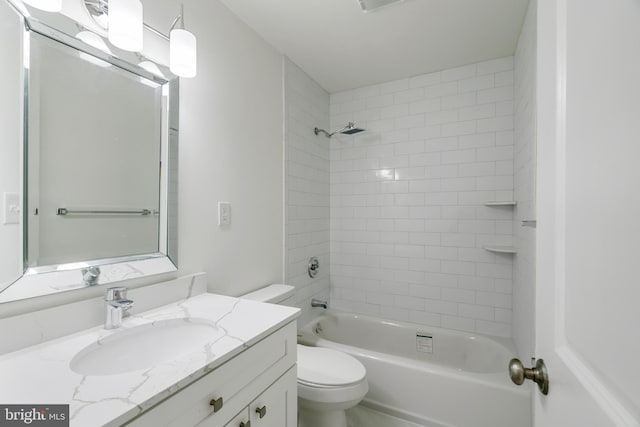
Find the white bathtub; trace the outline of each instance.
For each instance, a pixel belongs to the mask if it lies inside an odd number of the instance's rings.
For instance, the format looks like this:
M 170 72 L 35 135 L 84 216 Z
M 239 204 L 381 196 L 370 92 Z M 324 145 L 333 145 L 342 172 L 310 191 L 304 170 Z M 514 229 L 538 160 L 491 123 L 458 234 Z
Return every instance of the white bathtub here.
M 485 336 L 396 321 L 387 321 L 367 316 L 344 313 L 330 310 L 303 328 L 298 340 L 301 344 L 334 348 L 352 354 L 366 366 L 370 390 L 362 404 L 388 414 L 429 427 L 531 427 L 530 395 L 527 387 L 516 387 L 507 376 L 507 365 L 513 354 L 510 342 Z

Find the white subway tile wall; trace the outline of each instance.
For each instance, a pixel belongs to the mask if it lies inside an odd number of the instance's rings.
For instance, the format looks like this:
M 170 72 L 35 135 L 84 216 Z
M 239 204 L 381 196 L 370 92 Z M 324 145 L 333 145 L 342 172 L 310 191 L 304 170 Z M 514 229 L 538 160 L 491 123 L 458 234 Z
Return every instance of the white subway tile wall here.
M 513 255 L 492 253 L 482 248 L 486 245 L 513 245 L 513 207 L 487 207 L 484 202 L 514 200 L 514 57 L 507 57 L 453 69 L 332 94 L 330 98 L 330 128 L 337 129 L 352 121 L 368 131 L 351 136 L 337 135 L 330 140 L 331 304 L 338 309 L 430 325 L 510 337 L 513 275 Z
M 285 202 L 286 206 L 285 219 L 285 282 L 296 287 L 296 305 L 302 309 L 302 315 L 298 322 L 300 326 L 306 324 L 319 309 L 311 309 L 311 298 L 328 300 L 329 296 L 330 237 L 329 216 L 329 142 L 323 135 L 315 136 L 314 127 L 329 129 L 329 94 L 286 57 L 284 58 L 285 122 Z M 307 273 L 308 261 L 313 255 L 319 259 L 320 267 L 319 274 L 313 279 Z
M 514 157 L 515 166 L 514 173 L 515 191 L 518 204 L 515 211 L 514 230 L 514 241 L 519 250 L 514 262 L 513 308 L 517 315 L 513 319 L 513 335 L 519 358 L 528 359 L 534 356 L 534 348 L 535 338 L 533 325 L 535 321 L 534 305 L 536 272 L 535 266 L 536 237 L 534 228 L 522 227 L 522 220 L 536 220 L 536 191 L 535 187 L 536 177 L 536 18 L 536 2 L 532 1 L 529 6 L 515 55 L 515 134 Z

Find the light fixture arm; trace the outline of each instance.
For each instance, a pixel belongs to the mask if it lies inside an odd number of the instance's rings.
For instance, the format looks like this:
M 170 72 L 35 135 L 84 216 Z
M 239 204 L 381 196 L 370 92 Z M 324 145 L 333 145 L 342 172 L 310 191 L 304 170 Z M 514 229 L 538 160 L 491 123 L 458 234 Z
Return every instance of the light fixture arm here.
M 103 15 L 108 15 L 108 0 L 83 0 L 89 15 L 93 18 L 94 22 L 105 30 L 108 29 L 95 19 Z M 147 30 L 168 41 L 170 37 L 166 34 L 146 23 L 143 23 L 143 27 Z M 171 28 L 172 29 L 180 18 L 182 16 L 178 16 L 174 21 Z
M 101 14 L 106 13 L 108 14 L 108 0 L 84 0 L 84 4 L 89 8 L 96 12 Z
M 96 23 L 100 24 L 94 19 L 97 17 L 103 15 L 108 15 L 109 8 L 108 5 L 109 4 L 108 0 L 83 0 L 87 10 Z M 182 3 L 180 9 L 180 13 L 173 21 L 169 29 L 169 33 L 176 27 L 181 29 L 185 29 L 184 20 L 184 5 Z M 143 23 L 144 28 L 161 37 L 168 41 L 170 37 L 157 29 L 145 23 Z
M 171 32 L 176 26 L 179 22 L 180 26 L 177 28 L 183 29 L 185 28 L 184 23 L 184 6 L 185 5 L 181 4 L 180 9 L 180 14 L 175 18 L 170 27 L 169 32 Z

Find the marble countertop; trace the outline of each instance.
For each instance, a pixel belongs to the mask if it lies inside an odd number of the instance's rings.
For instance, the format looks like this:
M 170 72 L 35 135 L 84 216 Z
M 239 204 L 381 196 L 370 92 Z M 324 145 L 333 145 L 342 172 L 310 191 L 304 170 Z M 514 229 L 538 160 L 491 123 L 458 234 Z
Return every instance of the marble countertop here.
M 111 426 L 121 425 L 220 365 L 276 330 L 298 317 L 300 309 L 205 293 L 171 304 L 125 318 L 121 329 L 106 330 L 101 326 L 89 329 L 0 356 L 0 404 L 70 404 L 70 425 L 77 427 L 106 425 Z M 70 362 L 76 354 L 86 347 L 126 329 L 162 320 L 193 317 L 210 321 L 223 332 L 196 352 L 181 356 L 176 359 L 135 371 L 113 375 L 95 376 L 81 375 L 71 369 Z

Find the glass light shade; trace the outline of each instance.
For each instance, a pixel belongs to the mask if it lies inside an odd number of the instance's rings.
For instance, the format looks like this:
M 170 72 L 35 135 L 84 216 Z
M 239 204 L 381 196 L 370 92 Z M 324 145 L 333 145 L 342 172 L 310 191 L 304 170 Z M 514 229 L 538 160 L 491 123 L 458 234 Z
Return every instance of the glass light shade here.
M 177 28 L 170 31 L 170 49 L 169 53 L 170 59 L 170 68 L 171 72 L 178 76 L 188 78 L 196 76 L 197 70 L 196 37 L 191 33 L 183 29 Z
M 112 52 L 107 45 L 103 39 L 98 35 L 90 31 L 85 30 L 80 32 L 76 36 L 77 38 L 83 41 L 89 45 L 101 50 L 107 53 L 112 54 Z
M 34 7 L 44 11 L 53 12 L 60 12 L 62 9 L 62 0 L 23 0 L 23 2 Z
M 76 38 L 80 39 L 89 45 L 101 50 L 110 54 L 112 53 L 111 51 L 105 42 L 101 37 L 94 33 L 89 31 L 80 31 L 76 36 Z M 111 64 L 98 58 L 80 51 L 78 53 L 80 58 L 84 60 L 100 67 L 106 68 L 111 67 Z
M 150 61 L 146 60 L 141 62 L 138 65 L 142 68 L 159 77 L 166 79 L 166 77 L 155 63 L 154 63 Z
M 108 38 L 113 45 L 127 51 L 141 51 L 143 47 L 143 12 L 142 3 L 138 0 L 109 0 L 109 15 Z

